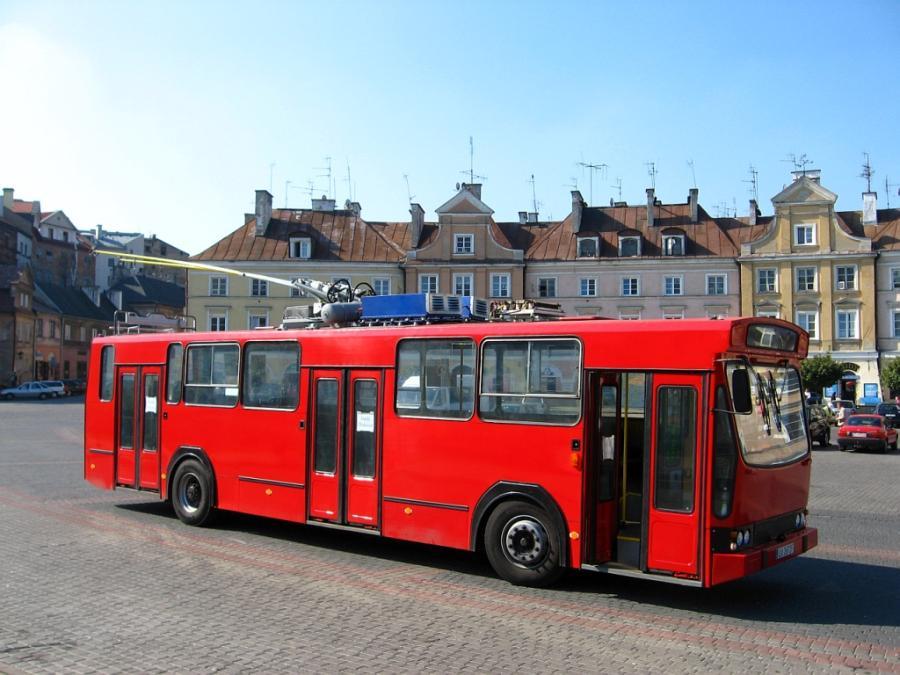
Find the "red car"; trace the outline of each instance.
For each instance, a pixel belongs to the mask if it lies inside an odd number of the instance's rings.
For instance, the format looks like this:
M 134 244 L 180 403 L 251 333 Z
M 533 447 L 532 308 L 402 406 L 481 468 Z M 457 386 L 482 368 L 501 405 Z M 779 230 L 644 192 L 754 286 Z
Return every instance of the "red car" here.
M 858 448 L 873 448 L 885 453 L 889 447 L 893 450 L 897 450 L 898 436 L 897 430 L 887 423 L 883 416 L 871 414 L 855 414 L 848 417 L 838 432 L 838 444 L 841 451 L 847 450 L 852 451 Z

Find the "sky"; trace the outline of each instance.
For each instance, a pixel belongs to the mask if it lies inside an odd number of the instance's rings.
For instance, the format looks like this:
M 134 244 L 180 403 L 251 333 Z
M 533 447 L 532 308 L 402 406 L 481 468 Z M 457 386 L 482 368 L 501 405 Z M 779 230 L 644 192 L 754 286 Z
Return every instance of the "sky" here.
M 861 209 L 863 152 L 869 152 L 880 207 L 886 207 L 885 178 L 889 179 L 892 206 L 900 206 L 900 40 L 900 2 L 468 2 L 90 2 L 0 1 L 0 183 L 22 199 L 39 199 L 44 210 L 63 209 L 78 227 L 142 231 L 195 254 L 243 224 L 243 214 L 253 210 L 254 189 L 271 189 L 275 206 L 309 207 L 311 193 L 359 201 L 366 220 L 407 220 L 409 198 L 423 206 L 429 219 L 468 177 L 470 158 L 496 220 L 514 220 L 537 199 L 542 220 L 567 216 L 574 185 L 595 206 L 614 199 L 643 204 L 652 179 L 662 202 L 683 202 L 696 183 L 702 206 L 712 215 L 747 215 L 752 165 L 757 171 L 761 209 L 771 214 L 771 199 L 790 179 L 791 155 L 822 171 L 822 184 L 839 195 L 838 210 Z M 581 164 L 608 165 L 605 169 L 586 169 Z

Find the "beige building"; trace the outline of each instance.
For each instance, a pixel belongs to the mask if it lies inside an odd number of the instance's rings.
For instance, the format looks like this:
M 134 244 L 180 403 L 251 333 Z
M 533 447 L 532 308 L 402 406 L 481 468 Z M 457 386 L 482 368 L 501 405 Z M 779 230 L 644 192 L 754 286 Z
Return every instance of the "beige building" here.
M 872 242 L 858 222 L 849 222 L 834 210 L 837 196 L 821 185 L 819 171 L 794 172 L 794 181 L 772 199 L 775 215 L 754 223 L 738 258 L 741 269 L 742 314 L 779 317 L 796 323 L 810 333 L 810 353 L 829 352 L 835 360 L 855 364 L 841 379 L 839 396 L 854 399 L 862 396 L 866 384 L 880 389 L 876 338 L 875 263 L 876 253 Z
M 288 280 L 303 277 L 326 281 L 344 278 L 354 285 L 364 282 L 370 284 L 378 294 L 404 293 L 404 276 L 400 264 L 408 247 L 408 223 L 370 223 L 361 218 L 359 204 L 348 204 L 346 209 L 336 209 L 333 199 L 314 199 L 311 209 L 272 209 L 272 196 L 265 189 L 256 192 L 256 213 L 246 215 L 242 226 L 192 259 L 197 261 Z M 236 330 L 279 324 L 286 307 L 310 304 L 315 300 L 294 289 L 257 280 L 204 271 L 190 270 L 188 276 L 188 301 L 187 314 L 195 317 L 200 330 Z

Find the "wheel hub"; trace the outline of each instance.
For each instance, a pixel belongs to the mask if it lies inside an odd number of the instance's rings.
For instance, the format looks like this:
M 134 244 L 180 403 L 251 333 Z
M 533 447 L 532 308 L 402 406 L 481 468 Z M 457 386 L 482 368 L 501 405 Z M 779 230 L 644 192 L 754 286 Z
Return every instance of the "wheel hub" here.
M 507 558 L 515 564 L 526 567 L 538 567 L 544 560 L 549 550 L 547 535 L 542 525 L 537 521 L 529 517 L 519 517 L 512 520 L 506 527 L 503 544 L 503 550 Z
M 185 477 L 182 483 L 182 488 L 180 492 L 180 502 L 183 509 L 189 513 L 198 510 L 202 497 L 202 489 L 198 479 L 193 474 Z

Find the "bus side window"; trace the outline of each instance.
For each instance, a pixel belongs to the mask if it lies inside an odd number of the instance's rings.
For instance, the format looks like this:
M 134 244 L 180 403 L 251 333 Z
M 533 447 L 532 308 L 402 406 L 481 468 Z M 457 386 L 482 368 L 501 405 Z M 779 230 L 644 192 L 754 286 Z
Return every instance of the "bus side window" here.
M 469 419 L 474 411 L 475 350 L 473 340 L 403 340 L 398 349 L 396 408 L 398 416 L 410 416 Z
M 101 351 L 100 386 L 100 400 L 105 401 L 111 401 L 113 396 L 114 372 L 115 350 L 111 344 L 103 347 Z
M 228 407 L 234 407 L 238 401 L 239 346 L 235 344 L 216 344 L 189 345 L 187 349 L 187 363 L 184 390 L 184 399 L 186 404 Z
M 181 401 L 182 393 L 182 382 L 183 346 L 179 343 L 174 343 L 168 346 L 166 374 L 166 402 L 172 404 L 176 404 Z
M 287 410 L 295 410 L 299 401 L 299 370 L 300 356 L 299 345 L 295 342 L 252 342 L 245 345 L 242 402 L 247 407 Z

